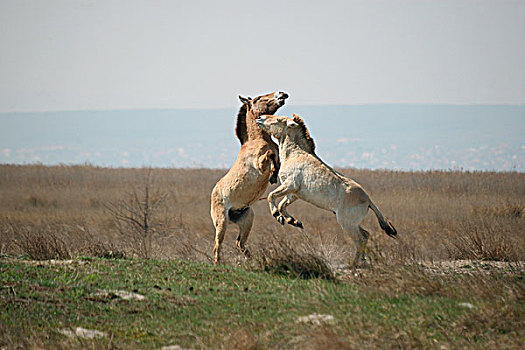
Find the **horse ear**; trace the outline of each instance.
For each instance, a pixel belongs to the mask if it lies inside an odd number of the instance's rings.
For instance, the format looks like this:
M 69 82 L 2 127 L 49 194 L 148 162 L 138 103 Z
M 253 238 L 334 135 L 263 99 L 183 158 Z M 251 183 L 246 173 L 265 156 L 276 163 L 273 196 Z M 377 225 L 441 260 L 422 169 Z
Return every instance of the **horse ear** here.
M 240 101 L 244 104 L 248 104 L 249 102 L 252 98 L 250 97 L 244 97 L 240 95 L 238 96 Z

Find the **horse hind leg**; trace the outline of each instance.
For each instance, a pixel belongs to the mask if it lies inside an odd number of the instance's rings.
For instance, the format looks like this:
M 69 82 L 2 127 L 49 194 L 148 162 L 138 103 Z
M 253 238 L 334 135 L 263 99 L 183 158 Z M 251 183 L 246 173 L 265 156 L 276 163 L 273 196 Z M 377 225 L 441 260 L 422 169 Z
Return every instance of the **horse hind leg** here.
M 239 234 L 236 240 L 237 247 L 242 254 L 247 258 L 251 257 L 250 251 L 246 247 L 245 245 L 252 227 L 253 225 L 254 214 L 253 210 L 250 206 L 235 222 L 239 227 Z
M 367 231 L 360 226 L 360 224 L 367 214 L 368 208 L 366 204 L 345 208 L 343 207 L 338 210 L 336 215 L 338 223 L 340 224 L 345 234 L 351 238 L 355 245 L 355 257 L 352 265 L 354 269 L 358 267 L 367 267 L 366 255 L 366 251 L 369 235 Z
M 359 225 L 342 225 L 344 233 L 352 239 L 355 245 L 355 255 L 354 259 L 352 263 L 352 268 L 367 267 L 366 252 L 367 244 L 369 236 L 369 233 Z
M 358 250 L 360 254 L 358 264 L 359 265 L 363 267 L 367 267 L 369 262 L 368 262 L 366 254 L 368 240 L 370 236 L 370 233 L 365 229 L 361 226 L 359 224 L 359 228 L 361 235 L 358 247 Z

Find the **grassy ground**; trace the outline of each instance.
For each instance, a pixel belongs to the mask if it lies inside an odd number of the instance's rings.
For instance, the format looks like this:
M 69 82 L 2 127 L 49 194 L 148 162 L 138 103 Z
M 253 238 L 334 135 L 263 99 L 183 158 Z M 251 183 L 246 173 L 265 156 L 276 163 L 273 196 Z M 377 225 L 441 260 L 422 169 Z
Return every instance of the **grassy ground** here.
M 0 349 L 158 348 L 175 344 L 185 348 L 240 349 L 274 348 L 293 349 L 411 348 L 455 349 L 460 348 L 525 348 L 524 274 L 525 248 L 525 173 L 465 172 L 403 172 L 339 169 L 345 174 L 361 183 L 399 232 L 399 240 L 385 236 L 373 215 L 368 215 L 362 224 L 371 232 L 368 252 L 372 268 L 354 275 L 346 269 L 353 256 L 353 243 L 345 238 L 333 214 L 299 201 L 290 206 L 290 213 L 305 224 L 304 230 L 279 225 L 270 214 L 266 200 L 254 204 L 255 222 L 247 244 L 255 258 L 246 262 L 234 246 L 238 228 L 230 224 L 223 246 L 223 267 L 210 266 L 214 233 L 209 213 L 211 188 L 226 171 L 206 169 L 111 169 L 83 166 L 0 165 Z M 94 340 L 63 335 L 79 327 L 107 332 L 107 337 Z M 297 318 L 315 313 L 332 315 L 334 322 L 319 325 L 296 323 Z M 118 296 L 119 290 L 143 294 L 146 300 L 124 300 Z M 148 219 L 147 231 L 132 223 Z M 72 259 L 71 263 L 50 263 L 48 259 Z
M 454 349 L 459 348 L 522 348 L 525 343 L 525 274 L 518 269 L 501 272 L 474 271 L 469 274 L 436 274 L 416 266 L 385 266 L 360 273 L 340 275 L 336 280 L 306 279 L 263 272 L 250 264 L 243 267 L 221 266 L 178 260 L 158 260 L 79 258 L 69 262 L 34 261 L 4 256 L 0 260 L 0 348 L 48 349 L 129 348 L 155 349 L 170 345 L 178 345 L 184 348 L 245 349 L 281 348 L 285 349 L 418 348 Z M 107 337 L 96 339 L 70 338 L 59 331 L 77 327 L 107 332 Z M 298 317 L 315 313 L 332 315 L 335 320 L 319 325 L 297 322 Z M 144 295 L 146 300 L 124 300 L 112 293 L 97 295 L 102 290 L 124 290 Z

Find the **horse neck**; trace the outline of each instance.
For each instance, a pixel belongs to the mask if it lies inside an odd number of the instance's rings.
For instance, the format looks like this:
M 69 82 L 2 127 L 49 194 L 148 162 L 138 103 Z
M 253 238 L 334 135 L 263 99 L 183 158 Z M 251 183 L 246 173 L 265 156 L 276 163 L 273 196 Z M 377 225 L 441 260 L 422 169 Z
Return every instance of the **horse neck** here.
M 265 132 L 258 127 L 255 121 L 257 117 L 261 115 L 260 113 L 255 113 L 251 110 L 248 110 L 245 118 L 246 128 L 246 129 L 248 140 L 263 139 L 268 142 L 271 141 L 271 137 Z
M 284 159 L 289 157 L 298 152 L 303 152 L 310 153 L 315 155 L 310 149 L 310 148 L 303 136 L 298 132 L 294 130 L 288 130 L 281 139 L 279 143 L 279 154 L 280 158 Z

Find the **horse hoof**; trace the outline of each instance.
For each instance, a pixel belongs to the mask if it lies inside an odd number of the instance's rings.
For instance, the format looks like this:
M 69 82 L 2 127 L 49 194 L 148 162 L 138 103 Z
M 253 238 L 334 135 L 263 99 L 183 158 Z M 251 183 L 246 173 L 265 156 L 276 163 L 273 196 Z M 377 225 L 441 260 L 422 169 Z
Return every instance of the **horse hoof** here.
M 272 216 L 276 218 L 278 218 L 280 215 L 279 211 L 276 210 L 276 211 L 272 213 Z
M 277 183 L 277 178 L 271 177 L 269 181 L 271 183 L 269 184 L 273 184 Z
M 296 225 L 297 227 L 303 229 L 304 228 L 302 222 L 298 221 L 297 220 Z
M 277 219 L 280 224 L 284 226 L 285 222 L 285 220 L 283 216 L 279 216 Z

